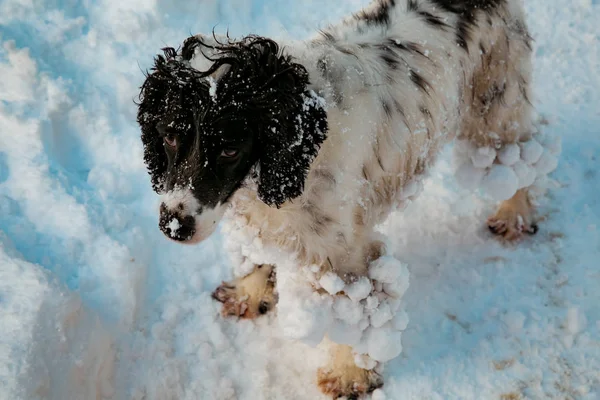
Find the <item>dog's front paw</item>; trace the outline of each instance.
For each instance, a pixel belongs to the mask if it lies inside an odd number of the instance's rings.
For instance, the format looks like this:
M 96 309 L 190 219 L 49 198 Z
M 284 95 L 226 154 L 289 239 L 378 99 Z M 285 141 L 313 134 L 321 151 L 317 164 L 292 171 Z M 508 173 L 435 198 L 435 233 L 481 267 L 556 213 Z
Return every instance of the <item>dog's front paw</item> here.
M 526 190 L 519 190 L 512 198 L 503 202 L 494 216 L 488 218 L 487 223 L 488 227 L 492 233 L 500 236 L 509 241 L 519 239 L 524 233 L 533 234 L 537 233 L 538 227 L 533 220 L 533 216 L 534 212 L 533 207 L 528 198 Z
M 264 314 L 273 309 L 277 301 L 277 297 L 275 293 L 275 274 L 273 265 L 257 265 L 252 273 L 242 278 L 239 278 L 229 282 L 224 282 L 213 292 L 212 297 L 223 304 L 221 312 L 223 316 L 234 316 L 243 318 L 252 319 Z
M 350 347 L 346 346 L 341 346 L 336 352 L 331 364 L 326 368 L 319 369 L 317 375 L 317 383 L 321 391 L 335 399 L 342 397 L 349 399 L 356 399 L 383 386 L 383 379 L 378 373 L 372 370 L 363 369 L 357 366 L 353 358 Z

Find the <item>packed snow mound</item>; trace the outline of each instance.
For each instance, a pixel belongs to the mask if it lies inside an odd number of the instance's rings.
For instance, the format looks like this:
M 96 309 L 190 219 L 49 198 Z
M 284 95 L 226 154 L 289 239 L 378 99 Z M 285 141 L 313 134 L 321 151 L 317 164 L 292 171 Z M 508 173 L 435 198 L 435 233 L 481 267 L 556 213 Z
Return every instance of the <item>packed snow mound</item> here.
M 539 187 L 545 186 L 546 176 L 557 168 L 561 149 L 560 137 L 553 135 L 543 135 L 538 133 L 528 140 L 518 143 L 509 143 L 502 145 L 497 149 L 489 147 L 476 147 L 471 143 L 465 140 L 458 140 L 454 146 L 454 162 L 457 166 L 455 174 L 460 185 L 466 189 L 471 190 L 481 188 L 483 192 L 495 200 L 506 200 L 512 197 L 518 189 L 528 187 L 539 181 Z

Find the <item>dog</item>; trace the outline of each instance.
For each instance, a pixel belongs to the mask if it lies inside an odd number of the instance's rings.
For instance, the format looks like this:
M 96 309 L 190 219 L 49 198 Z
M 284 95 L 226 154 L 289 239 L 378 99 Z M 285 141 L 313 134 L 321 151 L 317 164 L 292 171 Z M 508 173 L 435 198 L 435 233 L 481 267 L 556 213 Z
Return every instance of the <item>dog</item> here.
M 444 144 L 457 141 L 462 164 L 458 172 L 470 184 L 486 184 L 501 202 L 497 212 L 486 221 L 490 231 L 510 241 L 537 231 L 531 194 L 534 184 L 557 165 L 550 146 L 544 147 L 534 124 L 530 89 L 532 44 L 520 0 L 375 0 L 368 7 L 321 31 L 308 41 L 283 43 L 253 34 L 236 41 L 226 37 L 196 35 L 186 39 L 180 49 L 163 48 L 141 88 L 137 119 L 141 129 L 145 160 L 155 192 L 162 194 L 158 226 L 168 238 L 186 244 L 198 243 L 211 235 L 226 212 L 244 219 L 262 242 L 296 254 L 299 264 L 320 266 L 319 274 L 334 273 L 347 283 L 368 275 L 369 263 L 385 253 L 385 245 L 373 230 L 404 200 L 415 196 L 415 184 L 428 172 Z M 253 319 L 275 308 L 275 265 L 256 265 L 249 275 L 221 285 L 213 294 L 223 305 L 223 314 Z M 350 346 L 333 345 L 330 365 L 318 371 L 317 380 L 322 392 L 335 398 L 345 396 L 356 398 L 382 385 L 379 373 L 356 366 Z

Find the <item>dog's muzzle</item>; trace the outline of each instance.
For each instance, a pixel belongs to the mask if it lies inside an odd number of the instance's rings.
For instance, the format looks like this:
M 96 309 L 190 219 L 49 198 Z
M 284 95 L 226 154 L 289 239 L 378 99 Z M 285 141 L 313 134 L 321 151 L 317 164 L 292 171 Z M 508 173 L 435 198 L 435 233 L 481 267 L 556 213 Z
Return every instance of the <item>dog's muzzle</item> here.
M 185 216 L 176 211 L 169 210 L 163 202 L 160 207 L 159 227 L 166 236 L 176 241 L 188 241 L 192 239 L 196 231 L 196 222 L 194 216 L 189 215 Z

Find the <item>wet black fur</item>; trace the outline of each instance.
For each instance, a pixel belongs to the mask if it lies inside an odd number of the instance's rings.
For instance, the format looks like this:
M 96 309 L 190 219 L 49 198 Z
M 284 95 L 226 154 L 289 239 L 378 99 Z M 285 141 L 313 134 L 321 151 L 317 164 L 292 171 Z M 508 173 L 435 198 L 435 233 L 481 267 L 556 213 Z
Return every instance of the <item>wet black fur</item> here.
M 326 136 L 327 128 L 326 111 L 308 92 L 309 77 L 304 67 L 282 53 L 275 41 L 257 36 L 249 36 L 237 42 L 229 41 L 212 46 L 205 43 L 198 37 L 188 37 L 179 53 L 170 47 L 155 58 L 155 64 L 141 88 L 137 122 L 141 125 L 145 161 L 152 179 L 153 189 L 158 192 L 168 191 L 177 186 L 190 187 L 201 204 L 213 206 L 228 199 L 256 167 L 259 198 L 267 204 L 277 206 L 300 195 L 311 163 Z M 199 71 L 188 65 L 195 52 L 211 50 L 213 64 L 208 71 Z M 211 97 L 208 77 L 222 67 L 230 69 L 216 82 L 216 96 Z M 165 129 L 177 137 L 180 144 L 175 152 L 166 150 L 163 141 Z M 233 148 L 240 150 L 239 160 L 232 162 L 218 158 L 224 148 Z

